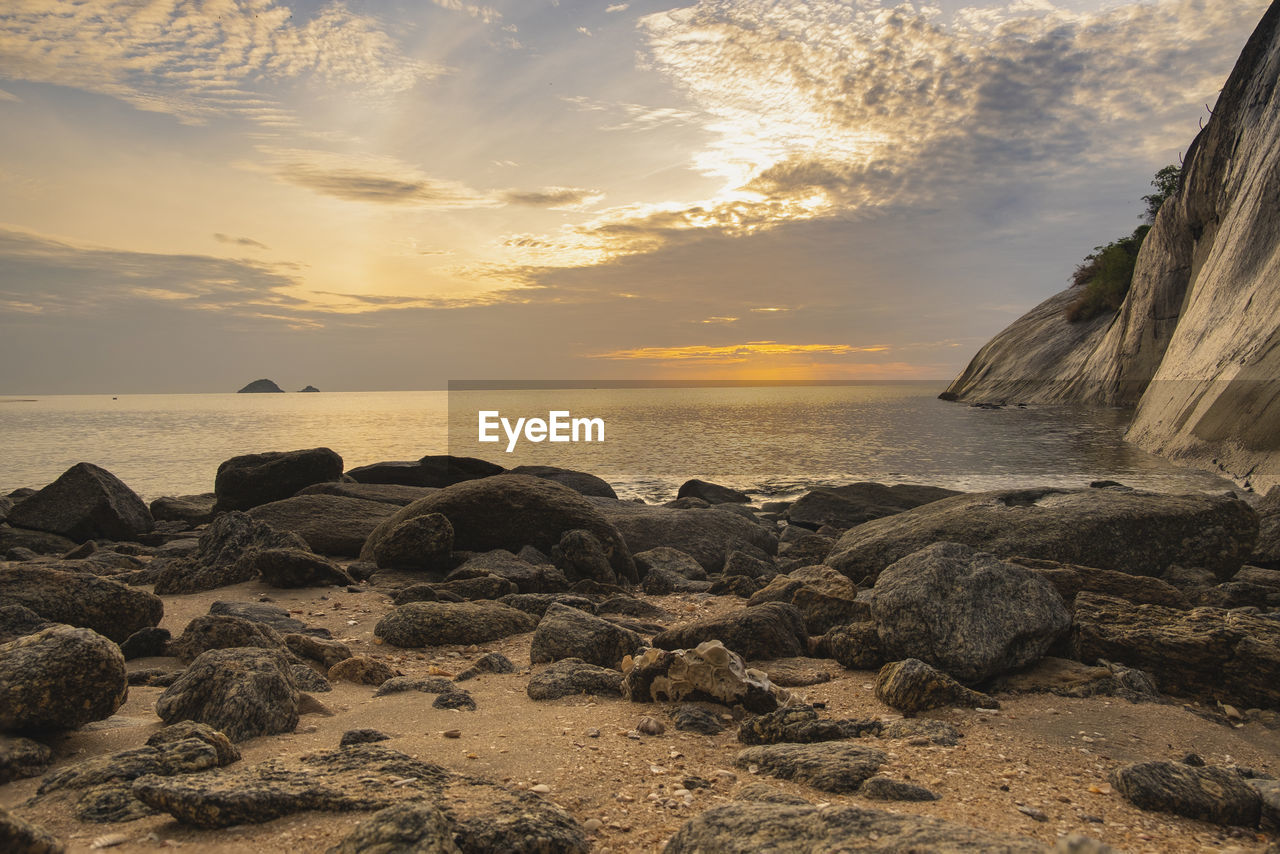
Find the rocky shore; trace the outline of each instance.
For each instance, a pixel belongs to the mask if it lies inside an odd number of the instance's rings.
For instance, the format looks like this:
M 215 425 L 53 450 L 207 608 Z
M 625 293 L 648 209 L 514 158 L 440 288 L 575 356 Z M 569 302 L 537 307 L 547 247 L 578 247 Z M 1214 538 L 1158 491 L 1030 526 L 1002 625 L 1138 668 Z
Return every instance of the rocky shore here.
M 45 488 L 15 490 L 0 505 L 0 851 L 154 850 L 376 852 L 1137 851 L 1274 850 L 1280 805 L 1280 494 L 1154 495 L 1109 482 L 1078 490 L 1038 488 L 967 494 L 920 485 L 857 484 L 813 490 L 792 503 L 766 502 L 713 483 L 690 481 L 665 505 L 619 501 L 608 483 L 588 473 L 539 466 L 509 471 L 481 460 L 437 456 L 347 469 L 338 454 L 323 448 L 235 457 L 220 466 L 211 494 L 160 498 L 149 506 L 104 468 L 81 462 Z

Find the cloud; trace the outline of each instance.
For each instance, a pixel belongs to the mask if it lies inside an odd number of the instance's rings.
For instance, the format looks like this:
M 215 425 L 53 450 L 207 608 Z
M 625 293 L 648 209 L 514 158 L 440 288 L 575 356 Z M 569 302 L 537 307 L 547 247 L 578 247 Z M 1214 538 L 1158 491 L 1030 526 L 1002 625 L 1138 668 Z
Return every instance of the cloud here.
M 622 12 L 627 10 L 629 7 L 629 3 L 620 3 L 618 4 L 613 4 L 606 7 L 605 12 L 609 14 Z
M 61 85 L 116 97 L 139 109 L 172 114 L 189 123 L 200 123 L 216 116 L 235 115 L 269 127 L 291 126 L 296 120 L 271 94 L 272 83 L 310 78 L 334 87 L 347 88 L 368 99 L 402 92 L 443 72 L 441 68 L 407 57 L 374 18 L 354 13 L 341 3 L 328 4 L 306 19 L 272 0 L 225 2 L 140 3 L 129 0 L 87 0 L 83 2 L 15 0 L 0 17 L 0 77 Z
M 740 318 L 733 316 L 713 316 L 697 321 L 702 324 L 721 325 L 729 325 L 737 322 Z
M 573 105 L 581 111 L 612 113 L 618 117 L 610 123 L 602 126 L 600 130 L 611 131 L 640 131 L 672 126 L 682 126 L 694 123 L 700 114 L 692 111 L 669 107 L 657 107 L 634 103 L 601 101 L 581 96 L 563 96 L 562 100 Z
M 588 28 L 584 26 L 580 26 L 575 29 L 580 34 L 589 37 L 593 36 L 592 31 Z
M 833 355 L 840 356 L 887 352 L 890 348 L 882 346 L 857 346 L 842 344 L 783 344 L 773 341 L 757 341 L 740 344 L 716 346 L 710 345 L 696 345 L 665 347 L 646 347 L 616 350 L 592 355 L 592 358 L 616 360 L 665 361 L 685 361 L 692 360 L 713 361 L 719 363 L 746 361 L 761 356 Z
M 0 103 L 6 102 L 17 103 L 21 103 L 22 99 L 16 95 L 0 88 Z
M 246 237 L 235 237 L 222 233 L 214 233 L 213 237 L 217 242 L 228 244 L 264 250 L 270 249 L 269 247 L 259 241 Z
M 434 5 L 452 11 L 461 12 L 479 20 L 486 24 L 496 23 L 502 19 L 502 14 L 497 10 L 491 7 L 478 5 L 457 0 L 430 0 Z
M 529 191 L 515 190 L 507 190 L 498 194 L 498 198 L 507 203 L 511 204 L 535 207 L 544 207 L 557 210 L 581 208 L 589 205 L 603 198 L 603 194 L 595 190 L 561 187 L 549 187 L 538 190 Z
M 405 177 L 368 172 L 355 169 L 324 169 L 305 164 L 290 164 L 281 168 L 277 174 L 284 181 L 344 200 L 388 204 L 412 204 L 430 207 L 472 207 L 485 205 L 489 203 L 484 197 L 460 184 L 421 177 Z

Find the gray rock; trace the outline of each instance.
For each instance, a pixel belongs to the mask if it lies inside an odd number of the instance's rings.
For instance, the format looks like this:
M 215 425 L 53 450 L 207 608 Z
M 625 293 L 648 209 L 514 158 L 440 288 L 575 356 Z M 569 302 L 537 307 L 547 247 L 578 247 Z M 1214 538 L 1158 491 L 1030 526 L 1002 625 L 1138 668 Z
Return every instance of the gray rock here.
M 551 604 L 534 631 L 530 654 L 532 663 L 552 662 L 568 658 L 574 658 L 603 667 L 618 667 L 625 656 L 632 655 L 644 646 L 644 640 L 639 634 L 577 609 L 558 604 Z
M 180 522 L 194 526 L 208 523 L 213 520 L 216 495 L 211 493 L 193 495 L 159 497 L 150 503 L 149 510 L 154 520 Z
M 254 519 L 268 524 L 275 530 L 299 535 L 310 550 L 327 555 L 353 557 L 358 556 L 370 534 L 381 524 L 397 512 L 397 507 L 385 503 L 331 495 L 300 495 L 254 506 L 248 513 Z
M 66 848 L 62 842 L 42 828 L 25 820 L 0 807 L 0 849 L 13 854 L 65 854 Z
M 653 566 L 646 571 L 641 582 L 641 587 L 644 593 L 653 596 L 660 596 L 678 592 L 683 593 L 694 593 L 708 591 L 712 582 L 692 580 L 683 575 L 679 574 L 661 566 Z
M 722 571 L 722 576 L 743 576 L 753 579 L 768 580 L 775 576 L 777 572 L 776 565 L 770 560 L 766 560 L 740 550 L 733 550 L 726 555 Z
M 334 665 L 328 670 L 327 677 L 329 682 L 345 681 L 378 687 L 389 679 L 402 675 L 382 660 L 366 655 L 358 655 L 344 660 Z
M 663 620 L 670 619 L 672 615 L 660 607 L 642 599 L 627 595 L 615 595 L 596 606 L 595 611 L 597 615 L 611 619 L 617 616 L 633 617 L 657 620 Z
M 404 648 L 457 644 L 483 643 L 516 634 L 531 631 L 536 627 L 538 621 L 527 613 L 490 601 L 460 603 L 430 602 L 415 602 L 400 606 L 380 620 L 375 627 L 374 634 L 392 645 Z
M 473 555 L 449 574 L 448 579 L 460 578 L 481 573 L 497 576 L 510 582 L 517 588 L 514 592 L 525 594 L 557 594 L 569 589 L 569 582 L 561 571 L 550 565 L 535 565 L 518 558 L 509 551 L 499 549 L 480 554 Z
M 886 662 L 875 623 L 871 621 L 861 621 L 835 627 L 822 636 L 817 645 L 817 654 L 832 658 L 844 667 L 855 670 L 870 670 L 879 668 Z
M 110 717 L 125 701 L 128 691 L 125 661 L 117 645 L 92 630 L 64 625 L 55 625 L 30 635 L 26 635 L 0 645 L 0 731 L 15 731 L 49 729 L 73 729 L 89 722 Z
M 544 478 L 564 485 L 584 495 L 589 496 L 617 499 L 616 493 L 607 482 L 596 476 L 588 473 L 548 466 L 525 465 L 512 469 L 510 473 Z
M 395 677 L 382 683 L 374 694 L 375 698 L 397 693 L 414 692 L 438 694 L 450 692 L 455 688 L 451 680 L 444 677 L 427 677 L 423 678 L 407 677 Z
M 353 654 L 350 648 L 342 642 L 296 633 L 286 633 L 281 637 L 289 650 L 301 658 L 313 661 L 323 666 L 326 670 L 345 660 L 352 658 Z
M 814 706 L 802 703 L 781 708 L 769 713 L 749 719 L 740 726 L 737 737 L 739 742 L 750 745 L 760 745 L 785 743 L 804 744 L 860 738 L 869 735 L 879 735 L 883 727 L 879 720 L 820 719 Z
M 1225 580 L 1235 573 L 1250 554 L 1257 534 L 1256 517 L 1246 503 L 1232 497 L 1203 495 L 1173 495 L 1093 489 L 1071 490 L 1043 488 L 962 495 L 937 501 L 848 530 L 840 539 L 825 562 L 861 584 L 872 582 L 887 566 L 929 545 L 943 541 L 960 543 L 1004 557 L 1021 556 L 1156 577 L 1173 564 L 1208 567 Z
M 154 589 L 159 594 L 189 593 L 209 590 L 253 579 L 258 573 L 252 562 L 253 556 L 259 550 L 281 548 L 307 549 L 306 543 L 296 534 L 280 532 L 244 513 L 229 512 L 218 516 L 200 536 L 196 553 L 193 557 L 170 559 L 158 573 Z
M 1072 660 L 1046 657 L 1030 668 L 1022 672 L 999 677 L 986 687 L 993 693 L 1045 693 L 1069 697 L 1114 696 L 1134 702 L 1159 702 L 1160 696 L 1151 678 L 1140 670 L 1110 663 L 1091 666 Z
M 454 842 L 455 827 L 452 820 L 438 805 L 429 803 L 403 803 L 381 810 L 359 824 L 341 843 L 328 849 L 327 854 L 463 854 Z
M 300 692 L 311 693 L 326 693 L 333 690 L 332 684 L 325 677 L 308 665 L 302 664 L 291 664 L 290 669 Z
M 987 854 L 1043 854 L 1044 845 L 1034 840 L 987 831 L 917 815 L 892 813 L 852 806 L 817 806 L 748 802 L 737 802 L 705 811 L 682 826 L 665 848 L 665 854 L 755 854 L 762 851 L 869 852 L 876 854 L 898 854 L 905 851 L 956 852 L 983 852 Z
M 0 568 L 0 601 L 7 605 L 21 605 L 52 622 L 89 628 L 119 643 L 138 630 L 157 625 L 163 617 L 163 603 L 157 596 L 125 586 L 115 581 L 79 572 L 68 572 L 25 563 Z
M 1147 762 L 1117 768 L 1111 775 L 1111 782 L 1124 797 L 1142 809 L 1170 813 L 1223 825 L 1256 826 L 1260 820 L 1261 800 L 1259 794 L 1234 770 L 1212 767 L 1197 767 L 1171 762 Z
M 879 671 L 874 691 L 878 699 L 908 716 L 934 708 L 951 706 L 989 708 L 997 708 L 999 704 L 995 699 L 965 687 L 951 677 L 916 659 L 908 659 L 886 665 Z
M 265 549 L 256 552 L 251 559 L 251 563 L 261 576 L 264 582 L 270 586 L 284 589 L 329 586 L 346 586 L 355 582 L 336 563 L 311 552 L 297 549 Z
M 14 506 L 8 515 L 8 522 L 13 526 L 47 532 L 68 538 L 78 543 L 94 539 L 130 541 L 153 530 L 154 521 L 147 507 L 131 489 L 109 472 L 95 465 L 81 462 L 71 467 L 52 483 Z
M 340 739 L 340 748 L 356 744 L 362 744 L 375 743 L 390 740 L 392 736 L 375 729 L 364 728 L 349 730 L 343 733 Z
M 728 510 L 717 508 L 682 510 L 601 499 L 590 499 L 593 504 L 618 531 L 632 554 L 662 547 L 671 547 L 692 556 L 707 572 L 720 572 L 728 553 L 735 550 L 769 556 L 777 552 L 777 538 L 771 531 Z
M 1078 566 L 1049 561 L 1018 557 L 1009 562 L 1031 569 L 1052 584 L 1069 608 L 1073 607 L 1076 596 L 1081 592 L 1092 592 L 1119 597 L 1137 604 L 1156 604 L 1176 608 L 1186 608 L 1191 605 L 1188 596 L 1170 583 L 1159 578 L 1133 575 L 1129 573 Z
M 577 658 L 566 658 L 555 662 L 532 676 L 526 690 L 527 695 L 534 700 L 548 700 L 575 695 L 622 696 L 622 675 L 619 671 L 590 664 Z
M 268 625 L 240 617 L 225 615 L 205 615 L 193 619 L 186 627 L 181 635 L 168 646 L 168 653 L 184 663 L 189 663 L 208 650 L 248 647 L 285 651 L 286 646 L 281 636 Z
M 933 719 L 905 718 L 903 719 L 886 723 L 880 733 L 880 738 L 892 740 L 905 740 L 909 743 L 928 744 L 951 747 L 956 746 L 963 734 L 950 723 Z
M 386 484 L 369 484 L 354 482 L 324 482 L 310 485 L 298 491 L 297 495 L 330 495 L 385 503 L 397 506 L 405 506 L 432 493 L 434 488 Z
M 718 715 L 698 705 L 687 703 L 672 709 L 670 714 L 676 730 L 704 735 L 716 735 L 722 732 L 725 728 Z
M 499 603 L 528 613 L 540 619 L 551 605 L 557 603 L 593 614 L 597 611 L 595 604 L 589 598 L 568 593 L 555 593 L 529 594 L 519 593 L 500 597 Z
M 600 542 L 591 532 L 583 530 L 571 530 L 565 532 L 557 545 L 552 548 L 551 555 L 554 564 L 570 583 L 588 579 L 604 584 L 617 584 L 618 580 L 610 564 L 604 548 Z
M 675 548 L 661 546 L 633 554 L 639 574 L 643 580 L 649 572 L 659 570 L 694 581 L 707 581 L 707 571 L 693 557 Z
M 618 532 L 591 502 L 608 499 L 588 499 L 569 488 L 548 480 L 521 475 L 500 475 L 477 480 L 458 483 L 401 509 L 371 534 L 361 554 L 362 559 L 372 558 L 381 541 L 404 520 L 438 512 L 448 518 L 454 529 L 454 545 L 456 549 L 482 552 L 501 548 L 515 553 L 528 544 L 548 554 L 566 531 L 581 529 L 591 532 L 602 544 L 612 569 L 618 577 L 632 581 L 637 580 L 630 553 Z
M 0 525 L 0 554 L 11 555 L 29 552 L 33 555 L 60 555 L 75 547 L 75 542 L 63 536 L 42 531 L 12 527 L 6 523 Z M 29 557 L 9 558 L 10 560 L 19 559 L 32 559 Z
M 878 775 L 864 781 L 858 792 L 864 797 L 875 800 L 920 802 L 940 800 L 940 796 L 929 789 L 922 786 Z
M 818 488 L 807 493 L 791 505 L 784 515 L 791 524 L 814 530 L 825 527 L 848 529 L 872 520 L 892 515 L 935 501 L 961 494 L 955 491 L 936 487 L 905 484 L 890 486 L 867 481 L 843 486 Z
M 243 511 L 262 505 L 289 498 L 305 487 L 316 483 L 340 481 L 342 474 L 342 458 L 327 447 L 310 449 L 238 456 L 225 461 L 218 468 L 215 479 L 216 512 Z
M 653 645 L 666 650 L 690 649 L 705 641 L 720 640 L 729 649 L 747 659 L 770 659 L 802 656 L 807 653 L 807 633 L 801 615 L 793 606 L 777 603 L 769 603 L 720 617 L 710 618 L 664 631 L 653 638 Z
M 436 709 L 450 709 L 474 711 L 478 708 L 474 699 L 467 691 L 457 688 L 452 688 L 448 691 L 442 692 L 432 701 L 432 707 Z
M 872 613 L 886 659 L 919 658 L 965 683 L 975 683 L 1001 673 L 1024 667 L 1041 658 L 1070 625 L 1070 617 L 1058 593 L 1049 583 L 1035 573 L 956 543 L 938 543 L 905 557 L 884 570 L 875 585 Z
M 499 674 L 515 673 L 516 669 L 515 665 L 505 656 L 500 653 L 492 652 L 483 655 L 468 667 L 454 677 L 453 682 L 467 681 L 486 673 Z
M 167 654 L 168 645 L 171 639 L 171 634 L 168 629 L 156 627 L 147 627 L 139 630 L 131 635 L 120 645 L 122 653 L 127 661 L 138 658 L 163 656 Z
M 877 749 L 839 742 L 829 741 L 815 744 L 775 744 L 752 747 L 739 751 L 734 761 L 735 766 L 741 768 L 757 767 L 761 772 L 833 793 L 846 793 L 856 791 L 865 780 L 876 774 L 880 766 L 889 760 L 887 755 Z
M 734 800 L 739 801 L 769 804 L 790 805 L 810 805 L 809 801 L 802 797 L 785 793 L 766 783 L 757 782 L 744 785 L 734 793 Z
M 322 632 L 326 638 L 329 630 L 317 629 L 309 629 L 304 623 L 291 617 L 288 611 L 278 606 L 265 603 L 253 602 L 249 603 L 239 602 L 216 601 L 210 606 L 209 615 L 233 616 L 268 626 L 280 634 L 305 632 L 309 633 Z
M 728 487 L 696 479 L 691 479 L 682 484 L 677 493 L 677 499 L 691 497 L 701 499 L 711 505 L 729 503 L 750 503 L 750 498 L 746 494 Z
M 0 605 L 0 643 L 6 642 L 28 634 L 33 634 L 54 624 L 25 606 L 16 604 Z
M 47 745 L 27 738 L 0 735 L 0 785 L 16 780 L 30 778 L 43 773 L 53 761 L 53 752 Z
M 498 475 L 506 472 L 503 467 L 475 458 L 440 455 L 427 455 L 416 461 L 383 462 L 352 468 L 346 475 L 361 484 L 390 484 L 419 487 L 441 488 L 465 481 Z
M 252 648 L 213 649 L 198 656 L 191 665 L 156 701 L 156 714 L 167 723 L 189 720 L 206 723 L 223 732 L 233 741 L 238 742 L 257 736 L 293 731 L 298 721 L 299 692 L 288 659 L 280 651 Z
M 378 542 L 371 556 L 379 568 L 392 569 L 444 570 L 448 568 L 454 540 L 453 528 L 448 519 L 440 513 L 430 513 L 407 519 L 392 527 Z

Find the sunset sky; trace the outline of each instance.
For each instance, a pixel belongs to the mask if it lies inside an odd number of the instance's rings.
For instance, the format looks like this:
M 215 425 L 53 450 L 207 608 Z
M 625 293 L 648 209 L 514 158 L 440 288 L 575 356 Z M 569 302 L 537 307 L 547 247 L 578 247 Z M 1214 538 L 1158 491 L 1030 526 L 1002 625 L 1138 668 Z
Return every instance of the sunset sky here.
M 991 334 L 1063 286 L 1084 253 L 1135 228 L 1151 174 L 1186 150 L 1267 2 L 1263 0 L 939 0 L 930 4 L 863 0 L 599 0 L 455 0 L 319 3 L 260 0 L 5 0 L 0 28 L 0 394 L 231 391 L 257 377 L 330 390 L 437 388 L 452 378 L 950 378 Z

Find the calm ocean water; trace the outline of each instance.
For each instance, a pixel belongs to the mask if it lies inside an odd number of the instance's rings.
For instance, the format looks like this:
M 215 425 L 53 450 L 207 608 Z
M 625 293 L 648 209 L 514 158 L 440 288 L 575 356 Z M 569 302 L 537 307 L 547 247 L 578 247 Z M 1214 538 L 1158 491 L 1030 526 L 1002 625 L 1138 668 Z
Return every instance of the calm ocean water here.
M 758 491 L 760 497 L 792 495 L 810 486 L 866 480 L 924 483 L 969 490 L 1032 485 L 1080 486 L 1105 477 L 1160 492 L 1217 491 L 1231 484 L 1203 473 L 1181 469 L 1122 442 L 1124 413 L 1052 407 L 990 411 L 935 400 L 942 386 L 934 383 L 871 383 L 828 387 L 642 388 L 501 392 L 401 392 L 239 395 L 217 394 L 0 398 L 0 494 L 22 486 L 41 487 L 77 461 L 93 462 L 113 472 L 145 498 L 211 491 L 218 463 L 237 454 L 326 446 L 342 455 L 348 467 L 451 451 L 482 456 L 504 465 L 543 463 L 590 471 L 610 481 L 621 496 L 665 501 L 685 478 L 700 477 Z M 474 444 L 477 409 L 499 408 L 505 414 L 545 416 L 548 407 L 605 419 L 607 440 L 600 444 L 522 445 L 512 455 L 503 446 Z

